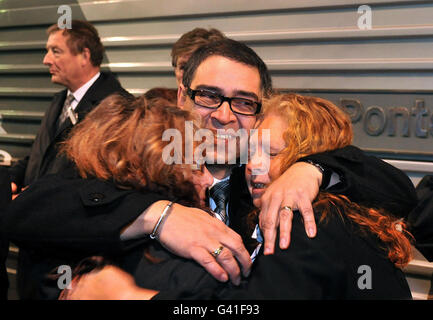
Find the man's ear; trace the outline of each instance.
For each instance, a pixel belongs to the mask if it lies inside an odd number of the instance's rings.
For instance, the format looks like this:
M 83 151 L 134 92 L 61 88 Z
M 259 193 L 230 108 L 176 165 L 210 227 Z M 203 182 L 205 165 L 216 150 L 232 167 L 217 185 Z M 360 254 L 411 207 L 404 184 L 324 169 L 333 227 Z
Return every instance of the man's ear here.
M 182 83 L 180 84 L 178 88 L 177 97 L 177 104 L 179 108 L 184 109 L 185 104 L 186 100 L 186 90 Z
M 89 49 L 88 48 L 84 48 L 82 52 L 81 53 L 82 59 L 83 57 L 83 62 L 85 62 L 87 64 L 91 64 L 91 54 Z

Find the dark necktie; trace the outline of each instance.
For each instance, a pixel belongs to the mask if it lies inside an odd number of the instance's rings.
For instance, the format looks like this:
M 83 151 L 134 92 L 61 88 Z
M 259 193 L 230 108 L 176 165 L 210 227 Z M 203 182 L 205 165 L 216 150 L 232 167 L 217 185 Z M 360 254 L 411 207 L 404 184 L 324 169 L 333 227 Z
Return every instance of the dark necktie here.
M 227 179 L 216 184 L 210 189 L 209 194 L 210 196 L 214 201 L 216 205 L 215 213 L 219 215 L 224 223 L 226 223 L 227 219 L 226 206 L 228 200 L 230 188 L 229 187 L 229 180 Z

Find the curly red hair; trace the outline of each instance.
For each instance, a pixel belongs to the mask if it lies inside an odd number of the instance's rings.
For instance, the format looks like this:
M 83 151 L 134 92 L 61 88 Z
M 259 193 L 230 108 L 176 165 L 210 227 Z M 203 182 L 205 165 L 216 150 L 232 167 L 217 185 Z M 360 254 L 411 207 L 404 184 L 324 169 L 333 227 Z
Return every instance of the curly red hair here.
M 281 173 L 301 158 L 311 154 L 332 150 L 350 145 L 353 138 L 352 126 L 348 115 L 331 102 L 321 98 L 306 96 L 291 93 L 275 95 L 263 103 L 264 111 L 263 118 L 267 115 L 277 115 L 287 122 L 287 130 L 282 134 L 287 147 L 281 151 L 282 160 Z M 335 195 L 328 193 L 320 192 L 313 205 L 315 210 L 322 213 L 320 221 L 324 221 L 333 212 L 336 207 L 341 216 L 345 216 L 358 225 L 361 229 L 377 236 L 385 245 L 389 258 L 396 266 L 401 268 L 408 264 L 412 257 L 411 248 L 412 235 L 407 231 L 405 223 L 381 209 L 369 208 L 356 204 L 343 195 Z

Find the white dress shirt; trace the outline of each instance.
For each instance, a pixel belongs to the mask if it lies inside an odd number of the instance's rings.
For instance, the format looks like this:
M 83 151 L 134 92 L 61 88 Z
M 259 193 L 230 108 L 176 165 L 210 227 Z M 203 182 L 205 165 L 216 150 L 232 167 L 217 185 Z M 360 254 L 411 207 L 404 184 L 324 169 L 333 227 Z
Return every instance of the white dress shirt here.
M 98 78 L 100 76 L 100 72 L 99 72 L 82 86 L 74 92 L 71 92 L 68 88 L 67 96 L 71 93 L 73 94 L 74 98 L 74 99 L 71 104 L 72 110 L 76 111 L 75 110 L 76 108 L 79 103 L 88 90 Z

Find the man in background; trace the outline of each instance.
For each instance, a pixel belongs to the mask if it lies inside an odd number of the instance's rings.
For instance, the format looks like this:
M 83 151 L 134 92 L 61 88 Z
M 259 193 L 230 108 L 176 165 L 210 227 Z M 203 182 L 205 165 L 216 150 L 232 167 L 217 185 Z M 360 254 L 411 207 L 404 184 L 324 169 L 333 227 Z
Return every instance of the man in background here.
M 26 186 L 33 182 L 38 178 L 46 174 L 59 172 L 69 166 L 67 159 L 57 155 L 57 144 L 65 139 L 69 130 L 106 97 L 111 94 L 117 92 L 127 95 L 129 94 L 120 84 L 113 74 L 99 71 L 103 59 L 104 49 L 96 28 L 87 21 L 72 20 L 72 29 L 60 29 L 56 23 L 47 29 L 48 39 L 46 46 L 47 52 L 43 60 L 44 65 L 48 66 L 52 82 L 64 86 L 64 90 L 54 95 L 52 102 L 45 114 L 29 155 L 10 168 L 12 194 L 17 194 Z
M 213 42 L 225 39 L 225 35 L 219 30 L 212 28 L 208 30 L 203 28 L 194 28 L 194 29 L 183 34 L 175 43 L 172 48 L 171 54 L 172 60 L 172 66 L 173 66 L 177 84 L 177 87 L 181 86 L 184 69 L 187 62 L 194 51 L 203 46 Z M 147 99 L 153 103 L 164 103 L 172 105 L 177 105 L 177 93 L 178 89 L 162 87 L 157 87 L 148 90 L 145 94 L 146 99 Z
M 182 83 L 182 79 L 185 66 L 194 51 L 195 51 L 200 47 L 208 44 L 212 42 L 222 40 L 226 38 L 224 34 L 220 31 L 216 29 L 212 28 L 208 30 L 201 28 L 195 28 L 181 36 L 172 47 L 171 56 L 177 83 L 178 87 Z
M 113 74 L 101 71 L 100 67 L 103 59 L 104 49 L 97 31 L 95 27 L 87 21 L 73 20 L 71 29 L 60 29 L 56 23 L 47 29 L 48 39 L 46 46 L 47 52 L 43 60 L 44 65 L 48 66 L 52 82 L 64 86 L 65 89 L 55 94 L 51 103 L 42 120 L 41 126 L 28 156 L 9 169 L 12 193 L 14 197 L 24 188 L 42 176 L 61 172 L 71 165 L 70 161 L 64 156 L 58 154 L 58 144 L 65 140 L 71 128 L 80 121 L 107 96 L 116 93 L 132 97 L 120 84 Z M 31 260 L 27 251 L 19 250 L 17 277 L 18 283 L 18 292 L 21 298 L 26 299 L 34 294 L 30 292 L 35 288 L 30 283 L 37 281 L 29 271 Z

